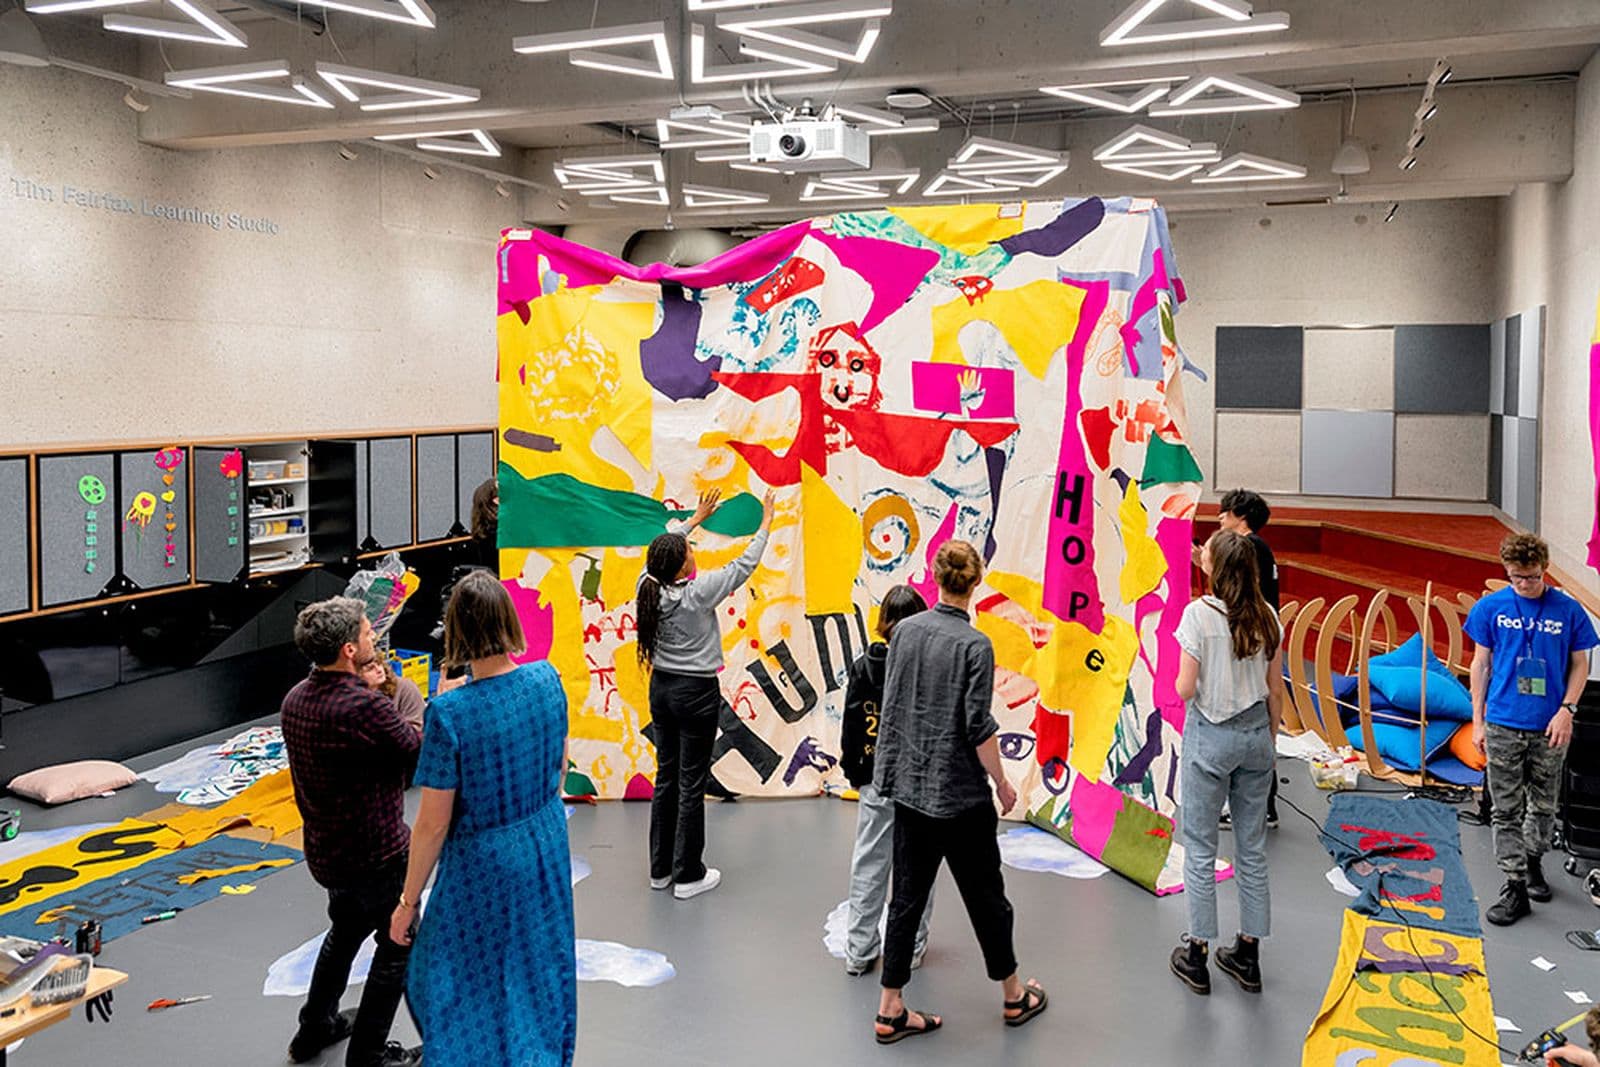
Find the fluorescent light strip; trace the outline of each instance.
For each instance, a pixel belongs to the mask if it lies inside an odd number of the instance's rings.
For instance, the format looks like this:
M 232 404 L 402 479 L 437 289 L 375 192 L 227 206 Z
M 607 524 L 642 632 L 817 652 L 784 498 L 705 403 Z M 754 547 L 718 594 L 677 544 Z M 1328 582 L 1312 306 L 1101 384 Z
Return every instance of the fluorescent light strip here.
M 883 18 L 893 14 L 893 0 L 825 0 L 818 3 L 809 3 L 787 8 L 766 9 L 741 14 L 718 14 L 714 20 L 717 28 L 738 32 L 754 29 L 765 29 Z
M 1307 168 L 1245 153 L 1238 153 L 1209 170 L 1206 175 L 1192 179 L 1195 184 L 1225 183 L 1255 181 L 1274 181 L 1305 178 L 1307 173 Z
M 1167 94 L 1168 84 L 1149 86 L 1130 96 L 1126 97 L 1096 89 L 1087 89 L 1060 87 L 1045 87 L 1040 90 L 1047 94 L 1127 114 L 1139 111 Z
M 430 135 L 419 138 L 414 142 L 418 149 L 443 153 L 496 158 L 502 155 L 501 146 L 483 129 L 471 129 Z M 477 144 L 473 145 L 463 140 L 442 140 L 437 138 L 449 136 L 455 134 L 468 135 Z
M 1240 0 L 1184 0 L 1219 17 L 1157 23 L 1148 22 L 1170 0 L 1137 0 L 1106 27 L 1100 35 L 1100 44 L 1106 47 L 1285 30 L 1289 28 L 1288 13 L 1275 12 L 1255 14 L 1251 5 Z
M 26 0 L 24 7 L 27 12 L 37 14 L 50 14 L 87 11 L 117 6 L 131 6 L 145 0 Z
M 663 187 L 656 187 L 638 194 L 614 195 L 607 198 L 615 202 L 620 203 L 639 204 L 649 206 L 670 206 L 670 199 L 667 190 Z
M 770 174 L 780 174 L 783 172 L 778 168 L 767 165 L 748 162 L 728 161 L 727 165 L 731 169 L 755 173 Z
M 102 19 L 103 27 L 109 31 L 241 48 L 249 47 L 246 36 L 235 24 L 219 15 L 200 0 L 167 0 L 170 4 L 193 21 L 196 25 L 168 20 L 118 14 L 105 15 Z
M 1011 157 L 1003 162 L 1020 161 L 1045 165 L 1058 164 L 1063 158 L 1063 153 L 1055 152 L 983 137 L 969 137 L 951 161 L 951 170 L 976 169 L 999 162 L 995 160 L 973 160 L 981 153 Z
M 771 197 L 767 194 L 707 186 L 684 184 L 682 190 L 685 205 L 690 208 L 764 204 L 770 202 Z
M 1170 93 L 1170 103 L 1175 107 L 1181 106 L 1213 88 L 1227 89 L 1246 97 L 1252 97 L 1271 107 L 1286 108 L 1299 107 L 1300 95 L 1257 80 L 1241 76 L 1205 75 L 1191 80 Z
M 1101 164 L 1104 169 L 1171 182 L 1179 180 L 1201 170 L 1205 165 L 1201 162 L 1172 162 L 1165 165 L 1174 169 L 1168 170 L 1155 169 L 1162 167 L 1163 163 L 1159 161 L 1150 161 L 1145 163 L 1105 162 Z
M 869 137 L 937 131 L 940 127 L 938 118 L 924 118 L 908 120 L 895 113 L 862 105 L 835 105 L 833 111 L 837 116 L 854 120 L 861 124 Z
M 904 135 L 937 132 L 940 128 L 939 119 L 930 117 L 907 121 L 896 127 L 873 126 L 865 128 L 864 132 L 871 138 L 882 136 Z
M 848 45 L 835 39 L 799 30 L 787 30 L 780 32 L 762 29 L 744 29 L 740 31 L 745 39 L 758 39 L 803 51 L 810 52 L 858 64 L 865 61 L 881 35 L 881 24 L 876 20 L 869 20 L 854 45 Z
M 978 195 L 1013 191 L 1013 187 L 986 182 L 961 175 L 953 171 L 945 170 L 936 175 L 922 191 L 920 195 L 924 197 Z
M 793 74 L 829 73 L 838 70 L 837 63 L 831 60 L 814 60 L 794 53 L 783 46 L 765 42 L 756 42 L 750 39 L 741 37 L 738 45 L 740 54 L 792 68 Z M 788 76 L 780 73 L 770 73 L 767 77 Z
M 691 12 L 721 10 L 744 7 L 792 2 L 794 0 L 686 0 L 687 10 Z
M 576 66 L 667 81 L 674 77 L 664 20 L 583 30 L 519 36 L 513 39 L 513 50 L 521 54 L 569 53 L 569 62 Z M 595 51 L 601 47 L 650 44 L 654 61 Z
M 697 148 L 748 144 L 750 124 L 718 120 L 680 120 L 668 118 L 656 120 L 658 141 L 662 149 Z M 699 136 L 674 135 L 674 130 L 682 130 Z
M 1092 157 L 1098 161 L 1123 157 L 1127 150 L 1140 143 L 1152 144 L 1165 153 L 1173 153 L 1189 151 L 1194 147 L 1189 139 L 1142 125 L 1135 125 L 1093 150 Z
M 568 54 L 568 62 L 574 66 L 659 80 L 671 80 L 674 76 L 664 40 L 658 39 L 653 42 L 655 55 L 653 61 L 637 59 L 590 50 L 575 50 Z
M 773 62 L 727 65 L 708 67 L 706 61 L 706 34 L 704 25 L 692 24 L 690 34 L 690 81 L 696 84 L 707 84 L 801 76 L 816 73 L 831 73 L 837 71 L 837 64 L 831 61 L 815 62 L 792 56 L 778 56 Z M 775 56 L 770 50 L 756 49 L 745 54 L 761 53 L 769 57 Z M 748 42 L 741 40 L 741 52 L 745 52 Z
M 292 77 L 287 62 L 278 60 L 246 64 L 168 72 L 164 76 L 164 84 L 187 89 L 306 106 L 331 109 L 334 105 L 296 75 Z M 267 79 L 289 77 L 291 83 L 286 87 L 255 84 Z
M 481 95 L 479 89 L 406 76 L 318 61 L 314 66 L 318 76 L 349 102 L 358 103 L 362 111 L 373 111 L 429 107 L 477 101 Z M 370 97 L 364 100 L 350 88 L 349 84 L 396 90 L 398 95 Z
M 422 0 L 298 0 L 300 4 L 361 15 L 372 18 L 429 28 L 436 27 L 436 17 L 427 3 Z
M 835 172 L 825 173 L 809 180 L 799 199 L 803 202 L 813 202 L 835 200 L 874 200 L 907 193 L 920 178 L 920 170 L 878 172 Z M 892 183 L 892 188 L 885 189 L 882 183 Z

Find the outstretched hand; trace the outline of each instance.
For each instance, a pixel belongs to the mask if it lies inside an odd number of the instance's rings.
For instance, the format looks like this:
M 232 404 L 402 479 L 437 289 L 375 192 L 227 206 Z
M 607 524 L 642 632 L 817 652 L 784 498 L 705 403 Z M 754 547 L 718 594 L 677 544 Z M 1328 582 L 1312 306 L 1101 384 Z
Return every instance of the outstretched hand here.
M 762 500 L 763 511 L 760 529 L 765 530 L 769 528 L 774 514 L 775 502 L 775 490 L 769 487 Z
M 692 520 L 693 524 L 698 525 L 710 517 L 715 511 L 719 503 L 721 494 L 720 490 L 714 488 L 701 492 Z

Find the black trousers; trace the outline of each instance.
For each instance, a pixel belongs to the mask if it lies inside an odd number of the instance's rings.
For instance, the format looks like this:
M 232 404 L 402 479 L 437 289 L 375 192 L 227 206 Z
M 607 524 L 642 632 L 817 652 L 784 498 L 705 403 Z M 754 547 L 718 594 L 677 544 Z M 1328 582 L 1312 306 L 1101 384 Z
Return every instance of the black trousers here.
M 704 799 L 722 700 L 716 676 L 681 675 L 657 669 L 651 673 L 649 696 L 657 761 L 650 825 L 650 878 L 670 877 L 677 883 L 696 882 L 707 874 L 703 859 L 705 839 Z
M 306 1002 L 298 1017 L 302 1032 L 325 1032 L 332 1027 L 358 951 L 369 935 L 376 935 L 376 951 L 355 1018 L 346 1054 L 347 1067 L 367 1067 L 380 1063 L 405 986 L 409 947 L 395 944 L 389 937 L 390 920 L 404 885 L 408 857 L 403 855 L 374 871 L 370 881 L 360 886 L 328 888 L 330 929 L 323 942 L 313 971 Z
M 988 803 L 948 818 L 934 818 L 896 804 L 894 833 L 893 894 L 889 908 L 881 981 L 883 988 L 901 989 L 909 982 L 914 942 L 919 922 L 942 861 L 949 865 L 983 953 L 988 977 L 1000 982 L 1017 971 L 1013 940 L 1013 910 L 1005 894 L 997 836 L 998 816 Z

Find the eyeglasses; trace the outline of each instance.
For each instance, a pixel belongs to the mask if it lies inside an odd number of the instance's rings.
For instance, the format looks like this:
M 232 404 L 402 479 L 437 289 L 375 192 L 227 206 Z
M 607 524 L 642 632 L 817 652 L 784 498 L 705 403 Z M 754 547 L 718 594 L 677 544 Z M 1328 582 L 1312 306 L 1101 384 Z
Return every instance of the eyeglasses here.
M 1536 583 L 1542 581 L 1544 577 L 1543 572 L 1532 574 L 1519 574 L 1507 571 L 1506 576 L 1508 581 L 1513 584 L 1526 583 Z

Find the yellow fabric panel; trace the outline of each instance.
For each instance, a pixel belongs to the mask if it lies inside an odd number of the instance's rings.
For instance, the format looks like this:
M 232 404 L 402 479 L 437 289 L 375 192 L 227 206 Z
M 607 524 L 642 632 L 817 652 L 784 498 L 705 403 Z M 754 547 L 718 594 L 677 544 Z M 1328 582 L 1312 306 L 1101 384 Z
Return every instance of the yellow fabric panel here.
M 970 255 L 982 252 L 990 245 L 1022 232 L 1025 222 L 1022 211 L 1010 218 L 1001 218 L 996 204 L 962 205 L 940 205 L 936 206 L 895 208 L 890 211 L 926 237 L 956 251 Z
M 614 548 L 606 548 L 602 558 L 602 574 L 600 590 L 600 598 L 607 610 L 614 610 L 622 605 L 634 600 L 638 581 L 643 572 L 646 556 L 642 548 L 625 555 Z
M 246 824 L 271 831 L 274 839 L 303 826 L 303 820 L 295 802 L 289 770 L 285 769 L 263 777 L 223 805 L 208 809 L 197 809 L 166 822 L 167 834 L 161 846 L 173 850 L 198 844 L 237 825 Z
M 996 665 L 1032 678 L 1035 668 L 1036 650 L 1028 634 L 1020 625 L 986 612 L 979 612 L 974 621 L 975 628 L 989 637 L 994 649 Z
M 652 467 L 651 390 L 640 369 L 639 344 L 654 332 L 656 306 L 645 302 L 594 302 L 599 288 L 562 289 L 529 303 L 530 321 L 526 327 L 514 313 L 500 316 L 497 322 L 500 359 L 500 426 L 550 436 L 560 444 L 560 451 L 544 452 L 518 447 L 502 447 L 501 458 L 526 477 L 562 472 L 599 487 L 628 491 L 635 488 L 628 473 L 597 455 L 592 445 L 593 435 L 608 426 L 645 469 Z
M 231 876 L 237 874 L 289 866 L 297 861 L 285 858 L 244 864 L 218 869 L 202 869 L 180 876 L 177 880 L 180 885 L 190 886 L 205 880 Z
M 0 866 L 0 884 L 11 886 L 16 898 L 0 906 L 0 915 L 27 908 L 37 899 L 54 896 L 69 889 L 76 889 L 143 864 L 162 851 L 170 851 L 172 847 L 165 843 L 171 836 L 163 827 L 142 817 L 126 819 L 112 827 L 87 833 L 81 837 L 19 858 Z M 119 837 L 118 850 L 133 854 L 120 858 L 110 858 L 110 851 L 92 853 L 81 850 L 79 846 L 87 837 L 106 839 L 109 834 Z M 80 861 L 105 857 L 87 867 L 76 867 Z M 72 872 L 70 876 L 58 879 L 53 869 Z M 144 844 L 156 844 L 156 850 L 140 850 Z
M 1167 563 L 1160 546 L 1148 531 L 1148 514 L 1139 496 L 1137 483 L 1130 480 L 1119 510 L 1119 518 L 1126 557 L 1119 579 L 1120 595 L 1123 602 L 1131 605 L 1156 588 L 1167 569 Z
M 1040 700 L 1047 708 L 1072 714 L 1071 747 L 1068 762 L 1074 769 L 1093 778 L 1098 777 L 1112 746 L 1129 675 L 1139 645 L 1133 625 L 1107 612 L 1103 630 L 1099 635 L 1074 622 L 1058 623 L 1048 643 L 1037 653 L 1038 670 L 1032 675 L 1041 688 Z
M 540 551 L 552 564 L 537 587 L 541 605 L 552 607 L 555 621 L 548 660 L 557 670 L 566 691 L 569 709 L 582 709 L 587 702 L 591 684 L 590 669 L 585 655 L 581 605 L 571 566 L 578 549 L 545 549 Z M 575 726 L 578 717 L 574 714 L 572 718 Z
M 1303 1047 L 1302 1067 L 1328 1067 L 1335 1064 L 1358 1063 L 1365 1067 L 1390 1067 L 1427 1061 L 1466 1067 L 1500 1067 L 1498 1049 L 1468 1032 L 1461 1019 L 1482 1034 L 1495 1036 L 1496 1029 L 1481 940 L 1429 930 L 1415 930 L 1345 910 L 1338 957 L 1321 1007 Z M 1416 970 L 1390 974 L 1354 970 L 1374 944 L 1398 955 L 1475 966 L 1479 974 L 1453 975 Z
M 985 297 L 970 303 L 962 295 L 932 310 L 934 361 L 965 363 L 959 341 L 959 331 L 972 321 L 987 321 L 1000 330 L 1030 373 L 1043 380 L 1054 353 L 1070 342 L 1076 331 L 1086 292 L 1081 288 L 1047 280 L 1037 280 L 1016 288 L 991 290 Z
M 857 513 L 842 501 L 825 480 L 808 466 L 803 466 L 801 500 L 802 542 L 805 547 L 804 572 L 806 614 L 850 614 L 854 611 L 852 593 L 863 555 L 861 521 Z

